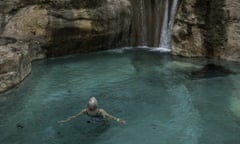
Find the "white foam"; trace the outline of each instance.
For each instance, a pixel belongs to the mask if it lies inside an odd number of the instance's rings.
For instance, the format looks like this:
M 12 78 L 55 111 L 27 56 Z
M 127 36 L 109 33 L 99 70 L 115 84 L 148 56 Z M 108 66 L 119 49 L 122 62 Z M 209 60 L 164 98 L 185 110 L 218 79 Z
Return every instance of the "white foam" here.
M 107 52 L 121 53 L 122 53 L 126 50 L 129 50 L 134 48 L 132 47 L 121 47 L 123 48 L 118 48 L 107 50 Z
M 160 48 L 152 48 L 151 51 L 155 51 L 164 52 L 170 52 L 172 51 L 168 48 L 158 47 Z
M 137 46 L 134 48 L 143 49 L 149 49 L 147 50 L 152 51 L 165 52 L 170 52 L 172 51 L 168 48 L 160 47 L 156 47 L 142 46 Z
M 171 50 L 167 48 L 159 47 L 151 47 L 143 45 L 143 46 L 128 47 L 117 48 L 108 50 L 105 52 L 107 52 L 122 53 L 126 51 L 126 50 L 137 49 L 143 49 L 156 52 L 162 52 L 167 53 L 171 52 Z

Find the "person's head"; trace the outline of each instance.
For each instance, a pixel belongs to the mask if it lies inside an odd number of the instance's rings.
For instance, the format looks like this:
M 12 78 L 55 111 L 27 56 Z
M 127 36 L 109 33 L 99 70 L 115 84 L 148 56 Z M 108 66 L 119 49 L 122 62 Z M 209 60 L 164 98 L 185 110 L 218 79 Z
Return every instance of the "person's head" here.
M 91 97 L 89 100 L 88 104 L 88 108 L 91 110 L 96 110 L 98 105 L 98 102 L 96 98 L 95 97 Z

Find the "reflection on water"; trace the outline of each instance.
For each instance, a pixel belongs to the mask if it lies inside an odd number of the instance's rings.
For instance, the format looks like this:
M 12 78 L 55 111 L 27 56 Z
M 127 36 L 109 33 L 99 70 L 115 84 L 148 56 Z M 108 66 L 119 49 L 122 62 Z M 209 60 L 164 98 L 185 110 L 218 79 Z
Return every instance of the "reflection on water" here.
M 173 57 L 165 53 L 149 52 L 145 50 L 125 49 L 120 51 L 119 49 L 115 51 L 110 51 L 59 58 L 35 62 L 33 66 L 33 72 L 28 79 L 16 88 L 6 93 L 0 95 L 0 141 L 4 144 L 72 144 L 80 143 L 83 144 L 91 144 L 95 143 L 102 144 L 116 144 L 121 143 L 130 144 L 134 143 L 145 144 L 159 144 L 159 142 L 166 144 L 207 144 L 220 143 L 235 144 L 240 143 L 240 103 L 239 99 L 240 93 L 240 69 L 239 64 L 201 59 L 186 59 L 177 57 Z M 88 117 L 83 116 L 63 125 L 56 124 L 58 121 L 77 113 L 86 106 L 87 100 L 92 96 L 96 96 L 99 100 L 99 105 L 111 113 L 127 120 L 128 124 L 122 126 L 110 121 L 106 124 L 87 124 Z M 209 63 L 216 65 L 226 72 L 226 70 L 234 73 L 224 73 L 218 74 L 222 71 L 203 71 Z M 192 78 L 190 74 L 201 72 L 200 78 Z M 212 77 L 207 77 L 210 72 Z

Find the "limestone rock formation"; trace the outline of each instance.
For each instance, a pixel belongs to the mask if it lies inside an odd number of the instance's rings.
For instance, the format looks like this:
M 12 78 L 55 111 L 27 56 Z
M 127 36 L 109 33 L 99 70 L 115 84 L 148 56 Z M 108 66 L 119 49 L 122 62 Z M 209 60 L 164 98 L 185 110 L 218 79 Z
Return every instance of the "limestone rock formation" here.
M 173 32 L 173 37 L 172 46 L 173 54 L 185 56 L 190 57 L 205 57 L 216 58 L 234 61 L 240 61 L 240 44 L 238 41 L 240 37 L 240 17 L 238 14 L 240 11 L 240 1 L 236 0 L 220 0 L 216 1 L 210 0 L 203 1 L 199 0 L 182 0 L 179 6 L 179 8 L 176 16 L 176 20 Z
M 206 55 L 206 51 L 204 47 L 204 42 L 203 31 L 199 26 L 204 24 L 205 23 L 202 17 L 198 16 L 195 12 L 195 8 L 196 2 L 195 0 L 191 0 L 187 1 L 182 1 L 182 2 L 176 16 L 176 20 L 173 31 L 173 39 L 172 48 L 173 54 L 185 56 L 190 57 L 198 57 Z
M 82 52 L 87 52 L 110 48 L 115 46 L 119 46 L 129 40 L 123 35 L 128 35 L 131 23 L 131 3 L 127 0 L 46 0 L 34 0 L 30 1 L 26 0 L 1 0 L 0 3 L 0 92 L 14 86 L 25 78 L 31 71 L 31 60 L 40 59 L 49 56 L 58 56 Z
M 2 36 L 5 37 L 9 37 L 14 38 L 20 40 L 24 40 L 24 41 L 36 38 L 37 37 L 46 37 L 47 35 L 48 16 L 48 11 L 45 9 L 37 5 L 33 5 L 35 6 L 31 6 L 24 8 L 20 9 L 8 22 L 4 28 Z
M 16 14 L 9 16 L 9 10 L 15 8 L 10 7 L 5 10 L 8 13 L 3 16 L 11 18 L 4 18 L 6 24 L 3 29 L 2 37 L 11 37 L 20 40 L 25 40 L 36 39 L 44 42 L 43 46 L 49 56 L 56 56 L 69 54 L 77 52 L 86 52 L 95 50 L 104 49 L 119 45 L 125 40 L 123 36 L 124 33 L 128 34 L 130 26 L 131 12 L 131 6 L 128 0 L 114 0 L 86 1 L 82 0 L 82 4 L 80 1 L 72 0 L 53 1 L 48 2 L 37 0 L 34 2 L 21 1 L 27 5 L 17 10 Z M 92 6 L 96 6 L 93 9 Z
M 44 53 L 43 55 L 40 47 L 39 47 L 37 42 L 31 42 L 27 43 L 23 42 L 19 42 L 13 39 L 1 38 L 0 41 L 0 92 L 12 87 L 22 81 L 31 71 L 31 61 L 37 59 L 44 58 Z
M 67 53 L 86 52 L 93 51 L 101 49 L 107 49 L 113 47 L 120 46 L 125 43 L 128 39 L 124 35 L 129 33 L 131 15 L 130 4 L 127 0 L 109 0 L 104 3 L 106 4 L 101 6 L 93 9 L 84 8 L 80 9 L 53 9 L 49 10 L 49 20 L 50 40 L 45 47 L 48 51 L 48 55 L 53 56 L 60 55 L 64 55 Z M 58 48 L 61 47 L 61 49 Z
M 226 46 L 222 49 L 220 51 L 220 58 L 233 61 L 237 61 L 240 62 L 240 45 L 239 41 L 240 37 L 240 14 L 239 16 L 240 10 L 240 1 L 238 0 L 226 0 L 226 4 L 224 8 L 225 11 L 227 16 L 226 25 L 227 39 Z

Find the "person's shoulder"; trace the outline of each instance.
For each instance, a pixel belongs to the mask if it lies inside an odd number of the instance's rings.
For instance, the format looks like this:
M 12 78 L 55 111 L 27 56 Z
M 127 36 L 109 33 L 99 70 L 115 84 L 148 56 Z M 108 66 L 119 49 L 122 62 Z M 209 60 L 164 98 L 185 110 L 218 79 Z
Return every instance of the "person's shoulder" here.
M 98 111 L 102 113 L 105 112 L 107 112 L 103 109 L 101 107 Z
M 83 113 L 87 113 L 88 109 L 86 109 L 86 108 L 81 111 Z

